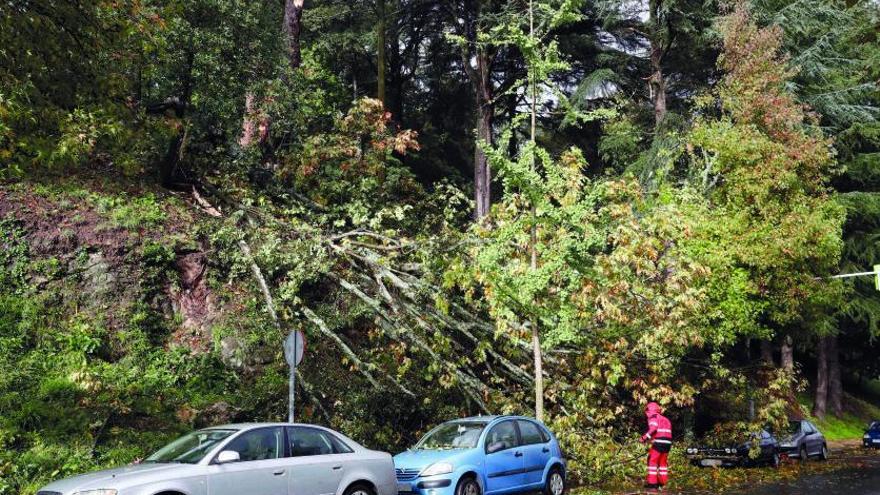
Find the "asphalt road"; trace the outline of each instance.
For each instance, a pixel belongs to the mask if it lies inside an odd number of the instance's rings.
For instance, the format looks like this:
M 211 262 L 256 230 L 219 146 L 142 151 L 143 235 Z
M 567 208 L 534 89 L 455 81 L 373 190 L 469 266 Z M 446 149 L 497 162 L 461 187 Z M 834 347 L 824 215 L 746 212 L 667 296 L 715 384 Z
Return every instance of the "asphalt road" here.
M 845 461 L 852 466 L 825 473 L 810 474 L 789 481 L 777 482 L 729 492 L 736 495 L 880 495 L 880 456 L 866 456 L 852 458 Z

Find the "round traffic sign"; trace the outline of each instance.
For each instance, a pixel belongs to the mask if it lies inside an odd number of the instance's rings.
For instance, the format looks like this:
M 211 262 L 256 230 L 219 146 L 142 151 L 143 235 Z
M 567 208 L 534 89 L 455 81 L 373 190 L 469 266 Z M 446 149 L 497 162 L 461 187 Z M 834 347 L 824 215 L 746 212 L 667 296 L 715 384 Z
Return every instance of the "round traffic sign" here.
M 288 335 L 284 342 L 284 355 L 289 366 L 298 366 L 303 358 L 305 347 L 305 336 L 301 330 L 296 330 Z

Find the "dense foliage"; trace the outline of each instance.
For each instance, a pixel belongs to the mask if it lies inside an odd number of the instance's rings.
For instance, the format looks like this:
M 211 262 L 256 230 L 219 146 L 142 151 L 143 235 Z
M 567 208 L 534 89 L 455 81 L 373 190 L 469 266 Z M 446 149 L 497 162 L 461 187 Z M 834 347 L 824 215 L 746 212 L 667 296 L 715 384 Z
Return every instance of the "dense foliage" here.
M 399 452 L 438 421 L 470 414 L 541 413 L 562 440 L 577 480 L 596 484 L 640 474 L 635 441 L 647 400 L 667 407 L 678 437 L 741 435 L 804 413 L 797 395 L 813 393 L 817 415 L 844 412 L 843 393 L 879 376 L 876 348 L 880 299 L 870 277 L 829 280 L 836 273 L 868 271 L 880 261 L 880 37 L 880 13 L 874 1 L 772 0 L 726 4 L 672 0 L 636 3 L 601 0 L 422 0 L 249 2 L 241 0 L 27 0 L 0 4 L 0 494 L 32 493 L 48 479 L 133 461 L 186 429 L 231 421 L 285 419 L 288 373 L 279 344 L 290 330 L 302 329 L 310 344 L 298 376 L 297 419 L 334 426 L 372 447 Z

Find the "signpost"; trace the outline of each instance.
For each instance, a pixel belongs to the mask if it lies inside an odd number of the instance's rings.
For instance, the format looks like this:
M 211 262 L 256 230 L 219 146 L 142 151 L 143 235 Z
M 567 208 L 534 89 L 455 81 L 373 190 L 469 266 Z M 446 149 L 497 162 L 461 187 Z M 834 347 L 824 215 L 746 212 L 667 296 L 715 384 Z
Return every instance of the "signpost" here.
M 305 337 L 302 331 L 297 330 L 290 333 L 284 342 L 284 351 L 285 359 L 290 367 L 289 384 L 289 407 L 288 422 L 293 423 L 294 419 L 295 393 L 295 378 L 296 368 L 302 361 L 305 349 Z

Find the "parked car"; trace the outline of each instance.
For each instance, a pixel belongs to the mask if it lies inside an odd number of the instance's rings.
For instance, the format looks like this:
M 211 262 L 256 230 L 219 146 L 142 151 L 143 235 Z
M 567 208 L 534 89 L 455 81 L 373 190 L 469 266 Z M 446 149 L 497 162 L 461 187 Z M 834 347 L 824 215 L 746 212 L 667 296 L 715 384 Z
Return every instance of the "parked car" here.
M 876 420 L 871 422 L 868 426 L 864 435 L 863 439 L 863 443 L 864 447 L 869 448 L 880 448 L 880 420 Z
M 566 489 L 566 461 L 555 437 L 543 424 L 532 418 L 504 416 L 466 418 L 443 423 L 429 432 L 411 449 L 394 457 L 399 493 L 406 495 L 492 495 L 541 490 L 547 495 L 563 495 Z
M 768 430 L 762 430 L 758 433 L 751 435 L 749 439 L 740 443 L 723 446 L 693 446 L 686 449 L 686 455 L 695 466 L 706 467 L 730 467 L 760 465 L 769 465 L 773 467 L 778 467 L 780 463 L 779 442 Z M 750 455 L 753 446 L 759 448 L 757 458 Z
M 784 455 L 804 461 L 811 457 L 826 460 L 829 455 L 826 439 L 818 429 L 809 420 L 792 420 L 789 424 L 789 430 L 786 437 L 780 441 L 780 452 Z
M 54 482 L 39 490 L 39 495 L 210 495 L 396 495 L 397 487 L 391 454 L 369 450 L 343 435 L 322 427 L 298 424 L 263 423 L 219 426 L 192 432 L 165 446 L 138 464 L 81 475 Z

